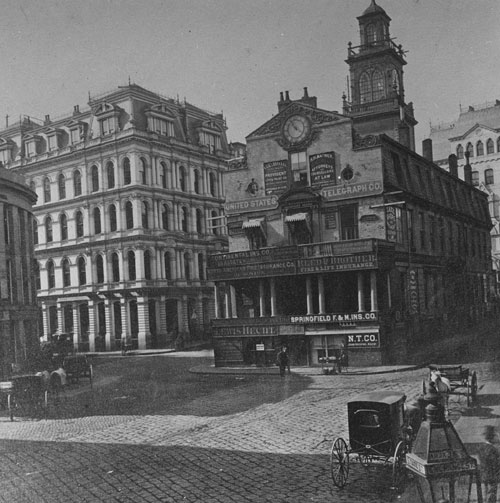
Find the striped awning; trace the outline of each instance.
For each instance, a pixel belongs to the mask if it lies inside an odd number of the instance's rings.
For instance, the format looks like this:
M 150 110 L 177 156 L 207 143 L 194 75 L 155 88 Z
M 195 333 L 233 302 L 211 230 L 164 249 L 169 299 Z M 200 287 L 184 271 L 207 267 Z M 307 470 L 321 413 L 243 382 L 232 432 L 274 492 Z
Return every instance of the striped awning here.
M 305 221 L 303 222 L 308 222 L 309 218 L 307 213 L 296 213 L 291 215 L 287 215 L 285 218 L 285 222 L 289 223 L 296 222 Z
M 262 228 L 262 219 L 251 219 L 242 223 L 242 229 L 249 229 L 258 228 Z

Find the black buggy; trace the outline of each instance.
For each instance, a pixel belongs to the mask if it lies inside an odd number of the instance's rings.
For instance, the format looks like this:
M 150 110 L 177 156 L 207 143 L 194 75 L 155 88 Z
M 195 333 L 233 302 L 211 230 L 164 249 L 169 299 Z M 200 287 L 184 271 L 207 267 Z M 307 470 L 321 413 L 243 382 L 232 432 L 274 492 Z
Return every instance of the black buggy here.
M 365 393 L 348 402 L 348 414 L 349 440 L 347 441 L 340 437 L 336 438 L 333 443 L 330 456 L 331 474 L 334 484 L 341 489 L 346 485 L 349 473 L 350 459 L 357 459 L 364 467 L 376 462 L 381 462 L 386 465 L 390 463 L 392 470 L 392 487 L 400 490 L 405 476 L 405 453 L 410 450 L 413 437 L 416 433 L 409 425 L 409 421 L 405 412 L 406 395 L 396 392 L 383 390 Z

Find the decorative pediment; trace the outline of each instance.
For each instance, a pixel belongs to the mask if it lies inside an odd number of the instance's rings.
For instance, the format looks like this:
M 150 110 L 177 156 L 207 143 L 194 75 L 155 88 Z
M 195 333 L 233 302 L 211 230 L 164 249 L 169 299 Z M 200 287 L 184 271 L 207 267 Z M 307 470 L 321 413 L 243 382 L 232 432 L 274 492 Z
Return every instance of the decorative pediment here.
M 43 132 L 45 134 L 48 136 L 58 135 L 62 133 L 63 132 L 60 128 L 56 128 L 51 126 L 44 129 Z
M 344 117 L 342 115 L 312 107 L 297 102 L 293 102 L 278 114 L 249 135 L 248 138 L 272 134 L 280 132 L 286 119 L 292 115 L 299 114 L 308 117 L 312 124 L 316 125 L 325 123 L 338 121 Z
M 176 118 L 176 114 L 175 110 L 167 104 L 163 102 L 152 106 L 145 111 L 146 115 L 156 115 L 172 119 L 172 120 Z
M 197 129 L 202 130 L 200 129 L 205 130 L 210 132 L 219 134 L 222 133 L 222 129 L 220 125 L 216 121 L 210 120 L 206 120 L 204 121 L 200 121 L 200 122 L 197 127 Z
M 492 134 L 496 134 L 496 129 L 477 123 L 472 126 L 472 127 L 465 131 L 462 135 L 450 138 L 449 141 L 461 141 L 465 140 L 468 136 L 472 136 L 476 137 L 481 136 L 484 134 L 488 135 Z
M 83 121 L 80 121 L 72 119 L 63 125 L 69 129 L 84 128 L 87 126 L 87 123 Z
M 95 107 L 94 111 L 94 115 L 99 116 L 118 115 L 120 112 L 120 108 L 115 105 L 105 102 L 101 103 Z
M 32 134 L 29 133 L 23 136 L 23 140 L 26 142 L 33 141 L 38 142 L 42 140 L 42 138 L 40 135 Z
M 15 143 L 11 140 L 0 137 L 0 151 L 9 150 L 11 150 L 13 147 L 14 149 Z

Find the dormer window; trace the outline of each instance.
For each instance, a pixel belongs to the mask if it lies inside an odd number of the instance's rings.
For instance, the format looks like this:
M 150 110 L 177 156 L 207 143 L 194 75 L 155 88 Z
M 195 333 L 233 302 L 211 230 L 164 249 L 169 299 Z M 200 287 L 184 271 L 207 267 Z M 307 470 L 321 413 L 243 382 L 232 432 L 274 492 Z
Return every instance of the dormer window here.
M 207 148 L 209 153 L 214 154 L 219 150 L 221 150 L 221 131 L 219 125 L 212 121 L 206 121 L 201 124 L 198 131 L 199 137 L 199 144 Z
M 148 122 L 148 130 L 163 136 L 171 137 L 175 136 L 174 129 L 174 124 L 175 116 L 165 103 L 153 106 L 150 110 L 146 111 L 146 115 Z
M 25 137 L 25 155 L 28 157 L 33 157 L 37 155 L 38 153 L 38 145 L 40 141 L 40 137 L 35 135 L 29 135 Z
M 65 125 L 69 130 L 70 141 L 71 145 L 75 145 L 83 141 L 88 126 L 85 122 L 72 120 Z
M 48 143 L 48 147 L 49 151 L 53 151 L 58 149 L 57 135 L 53 134 L 53 135 L 47 137 Z
M 120 112 L 119 108 L 111 104 L 107 103 L 103 103 L 95 110 L 95 115 L 99 123 L 99 127 L 101 136 L 105 136 L 113 133 L 119 130 L 119 124 L 118 120 L 119 118 Z
M 0 138 L 0 162 L 4 165 L 8 164 L 11 161 L 12 157 L 12 150 L 14 145 L 11 142 L 11 141 Z
M 59 139 L 62 131 L 53 127 L 48 128 L 43 131 L 46 135 L 47 141 L 47 149 L 49 152 L 58 150 L 59 146 Z

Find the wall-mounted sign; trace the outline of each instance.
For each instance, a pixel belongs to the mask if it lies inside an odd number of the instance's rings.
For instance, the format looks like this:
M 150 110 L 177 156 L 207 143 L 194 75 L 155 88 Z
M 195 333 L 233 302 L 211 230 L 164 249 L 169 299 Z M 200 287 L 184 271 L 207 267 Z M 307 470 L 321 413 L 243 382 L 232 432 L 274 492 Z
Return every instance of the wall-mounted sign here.
M 311 183 L 313 187 L 317 186 L 334 184 L 336 183 L 335 152 L 328 152 L 324 153 L 309 156 L 309 160 Z
M 409 272 L 408 284 L 409 296 L 409 308 L 410 314 L 418 314 L 418 282 L 417 274 L 416 270 L 412 269 Z
M 351 184 L 346 184 L 330 187 L 324 187 L 321 191 L 322 197 L 326 200 L 332 200 L 349 199 L 359 197 L 363 197 L 375 195 L 382 193 L 383 187 L 382 182 L 375 181 L 377 182 L 367 182 Z
M 380 341 L 378 332 L 371 333 L 351 334 L 346 335 L 347 348 L 373 347 L 380 347 Z
M 265 345 L 263 344 L 256 344 L 256 351 L 264 351 L 265 349 Z
M 388 206 L 385 208 L 386 214 L 386 230 L 387 240 L 392 242 L 396 242 L 396 208 L 392 206 Z
M 344 323 L 348 322 L 352 323 L 359 322 L 373 322 L 378 320 L 378 312 L 365 312 L 361 313 L 352 313 L 330 314 L 306 315 L 302 315 L 290 316 L 290 323 L 306 324 L 327 323 Z
M 267 197 L 256 197 L 252 199 L 249 199 L 231 202 L 226 202 L 224 205 L 224 210 L 227 215 L 236 214 L 255 211 L 264 210 L 274 209 L 278 207 L 278 196 L 269 196 Z
M 351 270 L 371 268 L 375 268 L 377 263 L 375 254 L 360 254 L 356 255 L 336 256 L 319 257 L 317 258 L 299 259 L 297 262 L 297 274 L 305 273 L 324 272 L 346 270 Z
M 239 325 L 241 326 L 223 327 L 213 327 L 213 335 L 216 337 L 255 336 L 269 336 L 278 335 L 278 326 L 274 325 Z
M 278 160 L 280 161 L 275 161 L 264 163 L 264 173 L 265 191 L 266 195 L 279 194 L 285 192 L 288 187 L 288 160 Z

